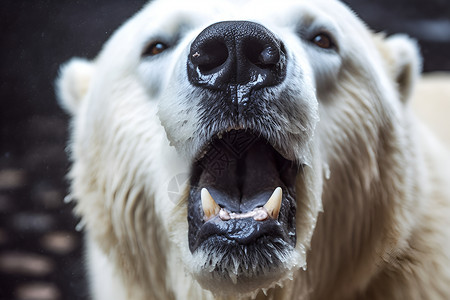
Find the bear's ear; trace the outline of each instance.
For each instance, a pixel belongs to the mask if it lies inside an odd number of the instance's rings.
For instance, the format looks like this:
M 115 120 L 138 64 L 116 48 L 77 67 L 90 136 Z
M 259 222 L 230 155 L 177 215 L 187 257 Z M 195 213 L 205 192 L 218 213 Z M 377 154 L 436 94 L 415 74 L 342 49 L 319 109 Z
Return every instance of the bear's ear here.
M 93 63 L 85 59 L 77 58 L 73 58 L 62 66 L 58 77 L 56 81 L 56 93 L 60 106 L 67 112 L 72 115 L 76 115 L 82 100 L 85 96 L 88 90 L 94 69 Z
M 384 49 L 380 49 L 386 61 L 386 63 L 393 80 L 396 82 L 401 102 L 405 102 L 409 100 L 416 82 L 420 75 L 422 66 L 422 62 L 418 45 L 416 41 L 403 34 L 396 34 L 384 40 Z

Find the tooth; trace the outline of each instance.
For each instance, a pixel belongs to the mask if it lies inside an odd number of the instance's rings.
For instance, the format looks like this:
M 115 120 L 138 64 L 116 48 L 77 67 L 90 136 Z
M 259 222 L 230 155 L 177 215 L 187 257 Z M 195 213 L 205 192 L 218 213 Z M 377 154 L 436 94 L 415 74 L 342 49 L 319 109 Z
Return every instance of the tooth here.
M 267 209 L 263 208 L 257 208 L 253 210 L 253 219 L 256 221 L 263 221 L 267 219 L 269 217 Z
M 221 210 L 220 208 L 219 216 L 221 220 L 226 221 L 230 220 L 231 219 L 230 215 L 227 211 L 222 208 Z
M 220 206 L 216 203 L 206 188 L 202 188 L 201 193 L 201 198 L 202 206 L 204 213 L 204 217 L 205 221 L 209 220 L 210 219 L 218 214 L 220 210 Z
M 282 189 L 279 187 L 277 187 L 267 202 L 264 206 L 271 218 L 276 220 L 278 217 L 280 210 L 282 199 Z

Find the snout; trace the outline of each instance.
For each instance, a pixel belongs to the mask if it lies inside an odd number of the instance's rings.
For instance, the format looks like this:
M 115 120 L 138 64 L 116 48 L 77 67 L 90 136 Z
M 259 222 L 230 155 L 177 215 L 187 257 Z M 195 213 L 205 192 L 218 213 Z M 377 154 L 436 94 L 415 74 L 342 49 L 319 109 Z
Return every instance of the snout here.
M 191 140 L 195 150 L 192 161 L 188 205 L 188 235 L 189 249 L 198 262 L 197 279 L 206 286 L 211 282 L 225 284 L 232 282 L 232 288 L 248 292 L 253 288 L 246 285 L 253 280 L 270 283 L 284 274 L 287 267 L 285 258 L 294 259 L 297 240 L 296 226 L 297 198 L 297 179 L 302 178 L 305 162 L 303 158 L 297 160 L 297 154 L 304 150 L 315 125 L 315 98 L 311 96 L 312 89 L 304 88 L 302 71 L 296 66 L 294 53 L 288 51 L 280 38 L 263 25 L 248 21 L 226 21 L 213 24 L 205 28 L 191 43 L 187 60 L 187 80 L 189 84 L 188 92 L 177 94 L 186 95 L 182 102 L 187 108 L 182 112 L 196 111 L 195 118 L 186 118 L 184 123 L 193 125 Z M 239 284 L 233 281 L 239 277 Z
M 282 82 L 286 75 L 286 54 L 283 45 L 272 32 L 262 25 L 247 21 L 226 21 L 213 24 L 202 31 L 196 38 L 191 45 L 187 66 L 188 72 L 188 78 L 191 84 L 214 90 L 218 90 L 226 92 L 231 88 L 237 86 L 245 86 L 248 91 L 276 85 Z
M 207 248 L 212 244 L 217 245 L 233 244 L 240 249 L 241 246 L 251 247 L 255 245 L 272 244 L 282 241 L 286 247 L 295 247 L 295 194 L 294 183 L 298 166 L 280 155 L 269 141 L 264 138 L 276 121 L 270 121 L 277 116 L 272 109 L 273 103 L 280 100 L 267 90 L 281 84 L 286 79 L 286 52 L 282 43 L 272 32 L 262 25 L 247 21 L 226 21 L 210 25 L 199 34 L 191 44 L 187 65 L 188 80 L 195 89 L 202 91 L 199 104 L 203 112 L 198 132 L 214 131 L 218 138 L 208 138 L 203 149 L 195 159 L 192 169 L 191 186 L 189 206 L 189 243 L 191 252 Z

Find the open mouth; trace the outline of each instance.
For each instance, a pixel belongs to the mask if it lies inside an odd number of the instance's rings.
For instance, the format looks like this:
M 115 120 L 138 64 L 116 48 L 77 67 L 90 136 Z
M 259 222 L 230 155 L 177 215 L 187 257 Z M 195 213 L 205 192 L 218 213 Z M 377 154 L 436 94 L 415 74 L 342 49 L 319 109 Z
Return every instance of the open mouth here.
M 193 165 L 188 206 L 189 244 L 191 253 L 204 252 L 212 257 L 205 260 L 205 268 L 218 273 L 232 273 L 238 276 L 254 277 L 280 266 L 287 251 L 294 248 L 296 241 L 295 218 L 296 212 L 295 189 L 295 180 L 300 168 L 294 163 L 284 158 L 263 137 L 248 130 L 231 130 L 215 136 L 197 158 Z

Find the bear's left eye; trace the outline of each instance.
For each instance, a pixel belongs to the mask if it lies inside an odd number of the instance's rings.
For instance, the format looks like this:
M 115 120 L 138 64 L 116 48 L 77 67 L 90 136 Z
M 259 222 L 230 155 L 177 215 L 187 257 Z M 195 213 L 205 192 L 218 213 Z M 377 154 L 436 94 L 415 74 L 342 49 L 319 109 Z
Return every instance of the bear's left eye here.
M 167 49 L 169 48 L 167 44 L 164 43 L 159 41 L 155 41 L 155 42 L 150 43 L 146 48 L 143 53 L 143 56 L 154 56 L 159 54 L 163 52 Z
M 317 46 L 324 49 L 332 49 L 336 47 L 332 39 L 328 34 L 324 33 L 322 33 L 315 35 L 311 40 L 311 42 L 315 44 Z

